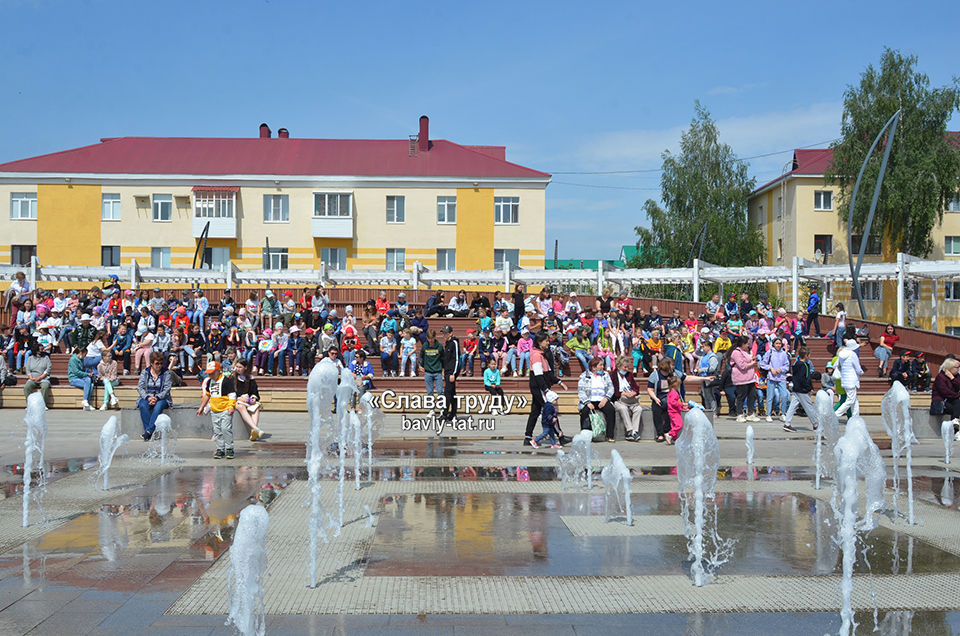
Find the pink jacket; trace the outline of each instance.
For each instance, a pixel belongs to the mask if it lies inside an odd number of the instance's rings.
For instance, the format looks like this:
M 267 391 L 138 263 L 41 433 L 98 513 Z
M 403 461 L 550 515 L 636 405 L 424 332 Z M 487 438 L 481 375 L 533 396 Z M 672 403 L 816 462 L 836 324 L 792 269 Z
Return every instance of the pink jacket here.
M 520 338 L 518 342 L 517 349 L 519 353 L 528 352 L 532 351 L 533 347 L 533 338 Z
M 734 385 L 752 384 L 756 378 L 754 368 L 751 364 L 753 360 L 752 356 L 738 347 L 734 348 L 730 358 L 731 368 L 731 379 Z

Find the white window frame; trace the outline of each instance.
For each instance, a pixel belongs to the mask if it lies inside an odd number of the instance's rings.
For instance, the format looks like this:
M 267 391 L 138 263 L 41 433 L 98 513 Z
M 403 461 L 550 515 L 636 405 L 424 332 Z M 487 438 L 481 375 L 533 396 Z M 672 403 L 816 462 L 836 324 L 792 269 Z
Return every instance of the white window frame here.
M 944 300 L 953 302 L 960 301 L 960 281 L 944 281 Z
M 863 296 L 862 300 L 865 302 L 882 302 L 883 286 L 881 281 L 861 281 L 860 285 Z M 851 292 L 851 296 L 855 298 L 856 294 Z M 876 294 L 871 293 L 875 290 Z
M 947 201 L 946 208 L 946 212 L 960 212 L 960 192 L 951 199 Z
M 347 258 L 346 254 L 347 252 L 346 248 L 321 248 L 321 260 L 328 265 L 328 269 L 335 270 L 347 270 L 346 262 Z
M 519 225 L 519 213 L 520 197 L 516 196 L 503 196 L 494 198 L 494 220 L 496 225 Z M 505 209 L 507 210 L 506 215 L 509 220 L 504 220 L 505 216 Z
M 315 218 L 352 218 L 353 214 L 353 197 L 351 192 L 314 192 L 314 203 L 312 216 Z M 329 214 L 331 197 L 337 197 L 337 214 Z M 342 206 L 343 201 L 342 197 L 346 197 L 347 207 L 346 215 L 342 212 Z M 319 203 L 323 201 L 322 214 Z
M 456 248 L 439 248 L 436 250 L 437 254 L 437 263 L 436 267 L 437 271 L 456 271 Z M 441 259 L 443 263 L 441 266 Z M 453 261 L 451 266 L 451 260 Z
M 960 256 L 960 236 L 944 236 L 944 252 L 946 256 Z
M 230 247 L 211 246 L 204 249 L 210 251 L 210 267 L 212 271 L 224 271 L 230 266 Z M 206 255 L 204 252 L 201 256 L 201 267 L 206 268 L 207 262 Z
M 263 196 L 263 219 L 264 223 L 290 223 L 289 208 L 289 195 L 285 194 L 267 194 Z
M 13 192 L 10 196 L 10 220 L 36 220 L 37 216 L 37 193 Z M 26 213 L 24 216 L 24 209 L 26 209 Z
M 102 245 L 101 248 L 101 266 L 119 266 L 122 262 L 122 251 L 120 246 L 112 245 L 114 246 Z M 116 262 L 107 264 L 103 263 L 103 252 L 106 248 L 111 250 L 111 261 L 115 259 L 112 258 L 115 249 L 116 257 Z
M 437 196 L 437 223 L 441 224 L 456 225 L 456 211 L 457 203 L 456 196 Z
M 960 336 L 960 326 L 947 326 L 945 330 L 946 335 L 956 336 Z
M 153 222 L 172 222 L 173 200 L 173 194 L 152 194 L 152 218 Z M 168 207 L 169 213 L 169 217 L 165 219 L 162 218 L 163 207 L 165 203 Z
M 516 263 L 511 263 L 511 269 L 519 268 L 519 249 L 494 249 L 494 268 L 497 270 L 504 270 L 504 260 L 508 261 L 513 260 L 506 257 L 512 252 L 516 252 Z
M 10 246 L 10 264 L 25 267 L 29 266 L 32 258 L 27 259 L 25 264 L 22 259 L 16 259 L 15 256 L 25 248 L 28 248 L 31 253 L 31 257 L 36 256 L 37 252 L 37 245 L 25 245 L 19 244 Z
M 826 256 L 833 255 L 834 251 L 834 246 L 833 235 L 814 235 L 814 253 L 817 248 L 816 243 L 817 245 L 816 236 L 826 236 L 830 237 L 830 250 L 828 251 L 824 250 L 824 255 Z
M 814 211 L 833 211 L 833 191 L 829 190 L 816 190 L 814 193 Z M 823 207 L 823 199 L 825 196 L 829 198 L 829 207 Z
M 151 247 L 151 268 L 171 268 L 171 247 Z
M 405 271 L 405 248 L 387 248 L 385 254 L 385 271 Z
M 236 207 L 236 193 L 224 191 L 194 191 L 193 196 L 194 218 L 234 218 Z
M 263 247 L 262 254 L 264 269 L 269 270 L 284 270 L 289 269 L 289 248 L 276 248 L 270 247 L 270 260 L 266 263 L 266 256 L 267 250 Z
M 405 223 L 405 197 L 402 195 L 386 195 L 386 222 L 389 224 L 401 224 Z
M 102 212 L 101 221 L 116 222 L 122 220 L 121 211 L 121 195 L 116 193 L 102 193 Z

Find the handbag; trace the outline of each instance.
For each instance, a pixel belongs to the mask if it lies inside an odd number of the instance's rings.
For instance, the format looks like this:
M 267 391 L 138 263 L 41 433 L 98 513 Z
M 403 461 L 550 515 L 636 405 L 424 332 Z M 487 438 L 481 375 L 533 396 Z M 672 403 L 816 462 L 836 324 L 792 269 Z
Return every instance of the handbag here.
M 942 401 L 931 401 L 929 413 L 932 415 L 943 415 L 945 411 L 944 402 Z
M 605 419 L 602 413 L 594 411 L 590 413 L 589 420 L 593 434 L 593 439 L 597 440 L 605 437 L 606 433 L 606 426 Z

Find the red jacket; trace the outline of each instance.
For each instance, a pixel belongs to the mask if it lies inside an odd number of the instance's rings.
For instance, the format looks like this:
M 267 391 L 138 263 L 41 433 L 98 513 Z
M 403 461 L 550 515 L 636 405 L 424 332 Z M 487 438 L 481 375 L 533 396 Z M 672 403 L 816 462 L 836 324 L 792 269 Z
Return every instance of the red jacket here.
M 614 392 L 611 401 L 618 401 L 621 396 L 619 372 L 611 372 L 610 374 L 614 389 Z M 625 375 L 631 391 L 640 394 L 640 389 L 638 384 L 635 379 L 634 373 L 631 371 L 627 371 Z

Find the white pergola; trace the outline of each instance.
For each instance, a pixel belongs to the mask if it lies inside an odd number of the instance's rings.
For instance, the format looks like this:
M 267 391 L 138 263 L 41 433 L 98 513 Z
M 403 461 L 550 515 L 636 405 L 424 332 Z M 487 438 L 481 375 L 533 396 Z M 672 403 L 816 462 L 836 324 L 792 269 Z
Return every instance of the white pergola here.
M 103 267 L 41 266 L 35 256 L 25 271 L 32 286 L 48 282 L 82 282 L 99 283 L 114 274 L 133 289 L 156 284 L 222 285 L 229 289 L 239 285 L 286 286 L 311 286 L 320 283 L 331 286 L 407 287 L 412 289 L 479 285 L 496 286 L 508 291 L 516 284 L 596 288 L 598 295 L 605 286 L 614 285 L 621 289 L 634 285 L 674 284 L 691 286 L 693 302 L 700 302 L 700 286 L 705 283 L 720 285 L 758 283 L 790 284 L 792 289 L 791 309 L 799 310 L 799 293 L 803 283 L 853 282 L 846 264 L 824 265 L 794 256 L 790 266 L 720 267 L 695 259 L 691 268 L 616 269 L 601 261 L 599 270 L 514 268 L 506 261 L 502 270 L 432 271 L 417 261 L 410 271 L 331 270 L 324 262 L 319 269 L 242 270 L 233 265 L 223 270 L 177 268 L 141 268 L 134 259 L 128 266 Z M 907 281 L 930 279 L 934 289 L 931 301 L 934 331 L 936 330 L 938 285 L 940 280 L 960 280 L 960 260 L 927 260 L 898 252 L 896 262 L 864 263 L 860 272 L 860 282 L 897 280 L 897 324 L 903 325 L 905 312 L 905 290 Z M 10 280 L 14 273 L 25 268 L 14 265 L 0 265 L 0 276 Z

